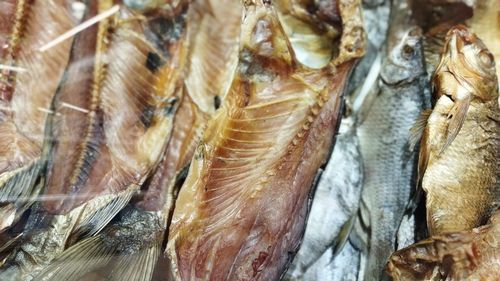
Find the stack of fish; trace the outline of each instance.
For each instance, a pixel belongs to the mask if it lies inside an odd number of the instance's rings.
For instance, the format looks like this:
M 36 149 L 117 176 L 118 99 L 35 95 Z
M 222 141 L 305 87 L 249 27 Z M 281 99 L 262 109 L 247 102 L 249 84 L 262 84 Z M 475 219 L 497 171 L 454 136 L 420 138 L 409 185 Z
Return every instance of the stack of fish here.
M 498 76 L 494 61 L 500 61 L 500 0 L 119 0 L 1 0 L 0 5 L 0 280 L 7 280 L 267 280 L 498 280 L 500 273 L 500 118 Z

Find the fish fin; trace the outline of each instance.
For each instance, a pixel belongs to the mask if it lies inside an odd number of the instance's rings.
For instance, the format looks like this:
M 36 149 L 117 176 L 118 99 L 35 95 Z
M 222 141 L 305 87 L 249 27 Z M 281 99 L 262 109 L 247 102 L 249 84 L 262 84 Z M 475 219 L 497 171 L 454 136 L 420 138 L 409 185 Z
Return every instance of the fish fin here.
M 0 254 L 7 253 L 7 251 L 9 251 L 16 245 L 19 240 L 20 242 L 23 235 L 24 234 L 20 233 L 9 239 L 2 245 L 0 245 Z
M 339 234 L 335 240 L 334 244 L 332 246 L 332 253 L 333 257 L 337 256 L 342 250 L 347 241 L 352 229 L 353 229 L 354 222 L 356 221 L 356 216 L 354 215 L 343 225 L 339 233 Z
M 425 109 L 417 119 L 414 124 L 410 130 L 409 141 L 408 139 L 409 145 L 409 150 L 412 151 L 416 148 L 417 145 L 420 141 L 423 135 L 425 127 L 426 127 L 428 119 L 432 112 L 432 109 Z
M 104 241 L 101 236 L 93 236 L 95 237 L 88 238 L 69 248 L 60 255 L 37 275 L 34 280 L 46 281 L 53 280 L 53 281 L 64 280 L 68 281 L 73 280 L 77 281 L 86 274 L 101 268 L 110 263 L 117 253 L 116 247 L 112 244 Z
M 97 234 L 115 217 L 117 213 L 121 211 L 128 203 L 137 190 L 137 188 L 129 188 L 116 197 L 110 202 L 90 216 L 80 223 L 74 231 L 72 236 L 78 239 L 89 237 Z
M 472 98 L 471 95 L 467 95 L 467 97 L 463 99 L 456 99 L 455 103 L 447 117 L 449 121 L 447 132 L 446 141 L 439 153 L 439 154 L 443 153 L 446 148 L 449 147 L 456 137 L 461 129 L 465 120 Z
M 115 281 L 129 280 L 130 281 L 147 281 L 152 280 L 156 264 L 161 253 L 161 246 L 162 240 L 158 239 L 154 244 L 147 248 L 142 250 L 138 253 L 136 252 L 128 254 L 121 254 L 116 262 L 110 275 L 106 280 Z

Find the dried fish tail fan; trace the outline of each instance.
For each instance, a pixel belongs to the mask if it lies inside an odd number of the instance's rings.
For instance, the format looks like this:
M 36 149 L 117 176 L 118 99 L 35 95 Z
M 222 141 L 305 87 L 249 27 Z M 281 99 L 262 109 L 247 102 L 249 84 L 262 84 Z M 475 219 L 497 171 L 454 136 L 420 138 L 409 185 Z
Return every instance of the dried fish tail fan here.
M 223 280 L 230 279 L 277 280 L 283 273 L 300 242 L 309 205 L 308 199 L 317 170 L 324 162 L 333 143 L 333 138 L 338 125 L 343 94 L 347 79 L 357 58 L 363 54 L 364 36 L 358 1 L 340 1 L 339 5 L 346 27 L 340 44 L 341 54 L 325 67 L 320 69 L 311 69 L 299 63 L 270 1 L 244 1 L 244 13 L 240 39 L 239 60 L 236 73 L 224 102 L 209 123 L 191 164 L 189 173 L 176 202 L 166 252 L 171 259 L 176 280 Z

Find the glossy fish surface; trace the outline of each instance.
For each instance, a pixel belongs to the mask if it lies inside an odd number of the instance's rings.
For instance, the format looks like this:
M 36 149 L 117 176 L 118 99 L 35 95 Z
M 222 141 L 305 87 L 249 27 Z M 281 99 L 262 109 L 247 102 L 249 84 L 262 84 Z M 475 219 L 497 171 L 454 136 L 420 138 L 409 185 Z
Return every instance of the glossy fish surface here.
M 410 129 L 418 118 L 424 108 L 426 98 L 425 89 L 427 84 L 422 47 L 422 36 L 419 28 L 409 21 L 410 15 L 405 1 L 398 1 L 393 4 L 389 36 L 385 54 L 382 60 L 381 72 L 379 80 L 379 90 L 377 94 L 358 128 L 358 133 L 365 174 L 362 198 L 362 216 L 368 232 L 367 251 L 368 255 L 364 280 L 379 280 L 384 279 L 383 268 L 387 259 L 396 247 L 396 235 L 412 190 L 416 184 L 413 176 L 416 172 L 416 153 L 410 149 L 408 144 L 410 137 Z
M 21 245 L 14 251 L 1 269 L 0 278 L 16 278 L 13 280 L 29 280 L 68 245 L 70 235 L 91 235 L 100 231 L 126 204 L 158 163 L 170 136 L 177 99 L 175 90 L 179 85 L 170 81 L 176 81 L 180 72 L 178 56 L 173 55 L 171 60 L 166 59 L 179 49 L 180 37 L 169 38 L 169 45 L 164 47 L 165 42 L 153 31 L 160 25 L 169 24 L 171 35 L 176 34 L 182 23 L 175 24 L 176 20 L 166 19 L 160 14 L 148 18 L 140 17 L 121 6 L 118 12 L 81 32 L 75 38 L 68 66 L 54 99 L 52 109 L 56 113 L 48 120 L 47 127 L 48 138 L 43 155 L 47 164 L 45 184 L 41 202 L 31 213 Z M 111 1 L 90 1 L 87 6 L 85 20 L 115 7 Z
M 433 78 L 435 95 L 438 99 L 434 108 L 423 124 L 425 126 L 421 143 L 419 162 L 419 173 L 421 177 L 422 187 L 426 194 L 427 220 L 428 227 L 431 234 L 439 234 L 445 232 L 469 230 L 485 223 L 498 202 L 500 181 L 498 171 L 500 131 L 498 97 L 498 86 L 494 58 L 479 38 L 464 26 L 456 26 L 449 31 L 440 63 Z
M 76 24 L 76 20 L 71 17 L 67 1 L 63 0 L 48 1 L 1 1 L 0 6 L 0 147 L 0 203 L 5 204 L 10 203 L 14 204 L 13 212 L 8 221 L 4 221 L 4 217 L 0 218 L 1 222 L 0 231 L 11 226 L 22 213 L 26 203 L 31 201 L 38 191 L 35 186 L 40 170 L 40 160 L 44 138 L 45 123 L 49 110 L 51 101 L 62 76 L 69 57 L 71 40 L 67 40 L 58 45 L 43 51 L 39 49 L 64 32 L 70 29 Z
M 345 33 L 340 45 L 340 54 L 328 67 L 318 70 L 312 70 L 296 62 L 292 49 L 280 25 L 275 12 L 269 1 L 246 1 L 240 39 L 240 58 L 235 78 L 222 106 L 211 120 L 191 164 L 187 179 L 180 191 L 169 232 L 167 253 L 172 262 L 175 276 L 179 280 L 276 280 L 282 275 L 301 239 L 308 207 L 308 196 L 318 168 L 325 162 L 339 119 L 342 92 L 346 85 L 346 80 L 356 59 L 362 55 L 364 42 L 358 1 L 350 1 L 343 6 L 342 14 Z
M 496 213 L 490 220 L 489 224 L 469 231 L 440 234 L 419 242 L 409 247 L 396 252 L 391 256 L 387 268 L 388 272 L 395 281 L 414 280 L 445 280 L 449 281 L 468 280 L 497 280 L 500 269 L 500 211 L 496 211 Z

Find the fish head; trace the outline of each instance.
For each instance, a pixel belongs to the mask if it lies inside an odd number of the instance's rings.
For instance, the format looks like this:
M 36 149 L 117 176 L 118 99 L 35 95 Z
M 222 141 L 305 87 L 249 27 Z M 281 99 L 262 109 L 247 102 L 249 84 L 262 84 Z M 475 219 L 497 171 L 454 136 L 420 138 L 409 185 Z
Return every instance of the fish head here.
M 434 78 L 435 92 L 448 95 L 454 99 L 471 94 L 483 100 L 490 100 L 496 97 L 498 90 L 498 82 L 496 72 L 494 57 L 483 42 L 472 32 L 466 27 L 462 25 L 458 25 L 449 29 L 440 62 L 436 70 Z
M 404 31 L 396 34 L 388 43 L 387 57 L 383 63 L 380 76 L 384 84 L 395 86 L 410 83 L 425 74 L 424 60 L 423 57 L 422 32 L 420 28 L 415 25 Z

